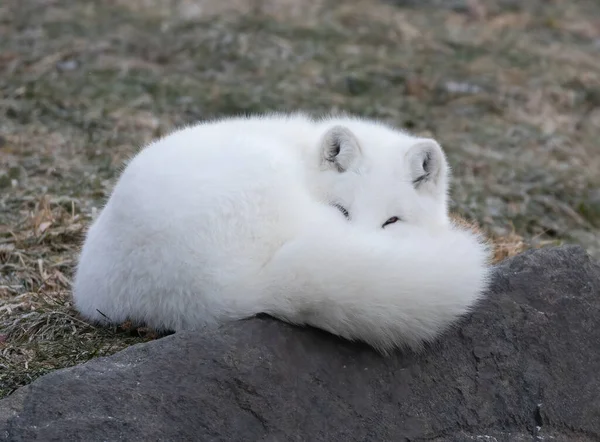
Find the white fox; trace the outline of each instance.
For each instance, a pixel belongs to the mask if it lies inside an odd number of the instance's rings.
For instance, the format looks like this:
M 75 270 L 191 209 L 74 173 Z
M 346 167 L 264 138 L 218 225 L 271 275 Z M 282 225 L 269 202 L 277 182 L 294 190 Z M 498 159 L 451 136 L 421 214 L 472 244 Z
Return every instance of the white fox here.
M 458 228 L 449 220 L 447 199 L 449 170 L 442 148 L 432 139 L 415 137 L 381 123 L 349 116 L 314 119 L 302 114 L 276 114 L 209 121 L 177 131 L 146 146 L 127 164 L 103 210 L 88 230 L 73 283 L 76 308 L 89 320 L 119 323 L 128 319 L 158 330 L 190 330 L 265 313 L 294 324 L 312 325 L 350 340 L 362 340 L 384 353 L 399 346 L 417 348 L 436 337 L 471 308 L 486 290 L 489 278 L 489 250 L 483 239 L 468 230 Z

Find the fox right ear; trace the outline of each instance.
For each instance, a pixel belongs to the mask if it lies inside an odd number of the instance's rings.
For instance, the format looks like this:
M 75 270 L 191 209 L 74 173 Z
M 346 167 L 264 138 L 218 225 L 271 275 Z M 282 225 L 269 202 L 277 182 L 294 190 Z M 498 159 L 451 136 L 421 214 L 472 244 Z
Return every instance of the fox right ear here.
M 343 126 L 335 126 L 326 132 L 323 138 L 321 147 L 322 157 L 322 163 L 327 167 L 333 168 L 340 172 L 344 172 L 350 168 L 360 156 L 361 150 L 358 141 L 352 132 L 347 128 Z
M 410 148 L 406 154 L 408 162 L 409 172 L 413 185 L 418 191 L 433 194 L 442 195 L 446 193 L 449 170 L 447 160 L 441 147 L 434 139 L 422 139 Z

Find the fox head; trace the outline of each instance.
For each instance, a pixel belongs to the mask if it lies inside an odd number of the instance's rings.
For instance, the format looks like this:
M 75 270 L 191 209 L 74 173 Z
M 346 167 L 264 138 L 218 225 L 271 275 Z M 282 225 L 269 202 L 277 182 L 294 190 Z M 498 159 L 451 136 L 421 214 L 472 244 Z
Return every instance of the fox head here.
M 334 208 L 351 223 L 364 228 L 394 229 L 402 225 L 439 226 L 448 224 L 448 186 L 450 171 L 444 152 L 434 139 L 415 137 L 385 125 L 349 118 L 324 120 L 320 122 L 321 134 L 317 148 L 317 157 L 312 159 L 317 163 L 318 171 L 314 183 L 325 202 Z

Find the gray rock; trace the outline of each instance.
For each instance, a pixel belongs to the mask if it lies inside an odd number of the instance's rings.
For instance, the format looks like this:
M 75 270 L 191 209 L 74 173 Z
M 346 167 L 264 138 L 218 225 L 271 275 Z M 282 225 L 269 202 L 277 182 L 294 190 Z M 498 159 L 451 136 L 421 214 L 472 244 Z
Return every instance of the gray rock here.
M 451 10 L 457 12 L 464 12 L 468 10 L 468 2 L 465 0 L 383 0 L 384 3 L 388 3 L 403 8 L 437 8 L 445 10 Z
M 474 6 L 467 0 L 381 0 L 384 2 L 402 8 L 411 8 L 432 9 L 452 11 L 458 13 L 466 13 Z M 502 11 L 519 11 L 524 9 L 523 1 L 516 0 L 486 0 L 477 2 L 477 4 L 484 7 L 492 12 L 496 13 Z
M 600 441 L 600 267 L 578 245 L 527 252 L 498 266 L 490 297 L 471 315 L 421 354 L 401 353 L 385 358 L 363 345 L 349 343 L 317 330 L 295 327 L 266 318 L 243 321 L 202 333 L 179 333 L 147 344 L 135 345 L 115 355 L 46 375 L 0 402 L 0 439 L 15 441 L 55 440 L 60 441 L 259 441 L 530 441 L 537 440 Z

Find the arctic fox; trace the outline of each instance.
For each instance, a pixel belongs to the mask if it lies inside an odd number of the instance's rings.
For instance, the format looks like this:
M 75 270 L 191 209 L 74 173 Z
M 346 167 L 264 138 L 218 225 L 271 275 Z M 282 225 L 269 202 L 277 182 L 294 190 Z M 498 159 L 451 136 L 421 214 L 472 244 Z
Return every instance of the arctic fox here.
M 158 330 L 189 330 L 265 313 L 293 324 L 314 326 L 350 340 L 364 341 L 384 353 L 399 346 L 416 348 L 433 339 L 473 306 L 487 288 L 489 251 L 484 241 L 473 232 L 456 227 L 449 219 L 447 198 L 449 170 L 443 150 L 434 139 L 416 137 L 382 123 L 351 116 L 314 118 L 301 114 L 276 114 L 209 121 L 179 130 L 146 146 L 127 164 L 107 202 L 87 233 L 74 279 L 74 303 L 83 316 L 93 321 L 123 322 L 128 319 Z

